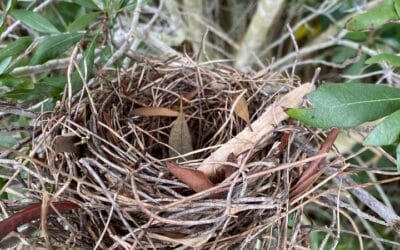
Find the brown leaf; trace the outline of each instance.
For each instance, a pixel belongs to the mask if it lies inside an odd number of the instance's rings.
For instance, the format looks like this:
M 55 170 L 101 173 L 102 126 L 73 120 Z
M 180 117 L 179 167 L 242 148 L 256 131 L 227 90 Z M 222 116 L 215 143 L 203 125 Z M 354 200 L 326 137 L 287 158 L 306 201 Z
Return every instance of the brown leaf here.
M 56 136 L 53 140 L 52 144 L 53 150 L 57 153 L 67 152 L 72 153 L 78 153 L 79 151 L 79 145 L 81 141 L 80 137 L 72 133 L 69 134 L 61 135 Z
M 137 116 L 147 116 L 145 117 L 154 116 L 158 116 L 175 117 L 179 116 L 179 112 L 168 108 L 158 107 L 144 107 L 140 108 L 137 108 L 133 110 L 132 115 Z
M 25 224 L 30 222 L 30 221 L 39 219 L 41 215 L 41 203 L 36 203 L 30 205 L 21 211 L 16 213 L 5 219 L 0 222 L 0 240 L 9 233 L 14 230 L 18 227 Z M 77 204 L 67 201 L 63 202 L 53 202 L 52 205 L 61 213 L 69 211 L 69 210 L 79 208 Z M 54 214 L 56 213 L 54 209 L 50 206 L 49 206 L 47 215 Z
M 249 116 L 248 105 L 246 100 L 242 94 L 240 97 L 239 95 L 236 105 L 234 109 L 235 114 L 245 121 L 246 123 L 249 127 L 252 132 L 252 129 Z
M 198 170 L 182 167 L 181 167 L 177 164 L 176 163 L 171 161 L 167 161 L 166 164 L 167 167 L 172 174 L 181 181 L 189 186 L 192 190 L 196 192 L 200 192 L 206 190 L 215 186 L 207 177 L 204 173 Z
M 169 146 L 173 148 L 173 149 L 169 148 L 169 153 L 170 157 L 173 157 L 185 154 L 190 152 L 193 151 L 191 134 L 183 113 L 181 107 L 181 110 L 171 129 L 169 137 Z M 189 156 L 185 158 L 187 159 L 191 159 L 193 157 Z

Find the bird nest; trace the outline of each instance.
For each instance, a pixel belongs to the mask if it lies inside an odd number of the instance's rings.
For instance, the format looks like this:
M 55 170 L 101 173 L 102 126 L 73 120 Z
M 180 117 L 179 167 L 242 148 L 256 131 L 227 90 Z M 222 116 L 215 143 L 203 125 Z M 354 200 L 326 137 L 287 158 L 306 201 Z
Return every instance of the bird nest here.
M 31 244 L 111 248 L 158 248 L 195 247 L 214 248 L 275 246 L 279 244 L 279 234 L 287 226 L 281 221 L 288 207 L 290 182 L 298 176 L 297 167 L 305 157 L 306 147 L 291 142 L 292 138 L 287 136 L 287 131 L 296 131 L 300 135 L 304 130 L 287 122 L 284 109 L 291 105 L 299 105 L 305 93 L 293 93 L 301 85 L 299 79 L 284 76 L 267 71 L 245 74 L 223 65 L 189 66 L 147 61 L 127 70 L 113 70 L 96 77 L 95 81 L 86 83 L 80 92 L 74 95 L 66 93 L 53 112 L 42 117 L 39 131 L 33 141 L 31 156 L 25 169 L 29 177 L 28 192 L 29 202 L 40 201 L 41 219 L 40 223 L 43 234 L 28 236 Z

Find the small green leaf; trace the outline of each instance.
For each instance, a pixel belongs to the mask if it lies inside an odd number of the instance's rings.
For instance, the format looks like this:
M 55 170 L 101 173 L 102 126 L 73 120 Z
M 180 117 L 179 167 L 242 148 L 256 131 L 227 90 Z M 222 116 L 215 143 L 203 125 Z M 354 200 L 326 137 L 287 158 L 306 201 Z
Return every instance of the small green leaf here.
M 34 86 L 30 88 L 24 87 L 17 88 L 4 94 L 6 97 L 19 100 L 28 101 L 39 101 L 44 99 L 48 97 L 54 98 L 55 100 L 59 99 L 60 95 L 63 91 L 65 86 L 66 81 L 66 77 L 50 77 L 52 78 L 47 78 L 40 81 L 34 84 Z
M 92 9 L 100 10 L 96 4 L 94 4 L 92 0 L 72 0 L 71 2 L 75 3 L 87 8 Z
M 66 33 L 50 37 L 39 44 L 33 56 L 31 61 L 31 65 L 41 64 L 51 59 L 55 58 L 66 51 L 80 40 L 83 35 L 82 33 Z
M 400 172 L 400 144 L 398 144 L 396 148 L 396 160 L 397 158 L 396 163 L 396 164 L 398 172 Z
M 86 60 L 86 62 L 88 69 L 88 74 L 90 74 L 93 72 L 95 55 L 95 49 L 98 41 L 99 35 L 99 34 L 98 32 L 91 42 L 87 50 L 86 51 L 85 55 L 84 60 Z
M 18 143 L 16 139 L 13 137 L 7 134 L 1 133 L 0 134 L 0 145 L 5 147 L 10 148 L 17 144 Z
M 385 0 L 383 3 L 374 8 L 373 8 L 362 14 L 356 15 L 350 19 L 346 26 L 347 29 L 355 31 L 359 31 L 376 28 L 384 24 L 394 20 L 398 20 L 400 18 L 396 12 L 395 7 L 392 0 Z
M 42 33 L 46 33 L 53 34 L 60 33 L 59 31 L 51 22 L 41 15 L 39 13 L 31 11 L 19 9 L 20 10 L 15 10 L 11 13 L 15 18 L 19 20 L 26 25 L 35 30 Z
M 364 63 L 369 64 L 373 64 L 377 63 L 386 62 L 391 65 L 395 67 L 399 67 L 400 65 L 400 56 L 395 55 L 386 53 L 382 53 L 382 54 L 377 55 L 370 58 Z
M 393 144 L 398 141 L 400 133 L 400 110 L 399 110 L 395 112 L 386 117 L 378 126 L 374 128 L 370 134 L 367 137 L 364 142 L 365 145 L 370 146 L 388 145 Z
M 100 13 L 96 12 L 91 12 L 93 13 L 86 14 L 76 19 L 75 21 L 68 25 L 67 30 L 70 32 L 74 32 L 82 30 L 94 20 L 97 18 Z
M 306 109 L 289 109 L 287 112 L 289 116 L 311 126 L 324 128 L 333 127 L 339 127 L 343 128 L 356 126 L 362 123 L 375 120 L 387 116 L 400 108 L 400 89 L 379 85 L 356 83 L 349 83 L 347 84 L 327 84 L 323 85 L 315 91 L 307 95 L 314 108 Z
M 7 17 L 8 13 L 9 14 L 13 7 L 16 2 L 16 0 L 8 0 L 4 10 L 3 11 L 1 16 L 0 17 L 0 35 L 3 32 L 5 25 Z
M 394 7 L 396 12 L 399 17 L 400 17 L 400 0 L 394 0 Z
M 29 83 L 29 79 L 20 77 L 16 77 L 6 74 L 2 74 L 4 75 L 0 75 L 0 86 L 5 86 L 13 89 L 20 86 L 25 85 L 24 83 L 28 81 Z
M 32 43 L 33 39 L 33 37 L 29 37 L 31 36 L 27 37 L 24 37 L 20 38 L 13 42 L 9 43 L 6 47 L 1 50 L 0 51 L 0 60 L 2 60 L 7 57 L 11 56 L 15 56 L 18 55 L 24 51 L 25 51 L 28 46 Z
M 4 73 L 10 64 L 12 60 L 12 57 L 11 56 L 4 59 L 5 60 L 0 61 L 0 75 Z

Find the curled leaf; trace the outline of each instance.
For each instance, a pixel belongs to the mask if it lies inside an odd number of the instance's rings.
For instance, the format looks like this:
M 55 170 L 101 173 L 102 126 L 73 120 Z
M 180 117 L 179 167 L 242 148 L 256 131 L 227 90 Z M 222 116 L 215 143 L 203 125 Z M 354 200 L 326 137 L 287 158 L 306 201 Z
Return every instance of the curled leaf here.
M 192 190 L 196 192 L 200 192 L 206 190 L 215 186 L 207 177 L 204 173 L 198 170 L 182 167 L 175 163 L 176 162 L 169 161 L 165 163 L 167 167 L 172 174 L 181 181 L 189 186 Z
M 249 114 L 247 101 L 246 100 L 243 95 L 240 95 L 238 98 L 237 102 L 236 100 L 236 105 L 234 109 L 235 114 L 245 121 L 246 123 L 249 127 L 251 131 L 252 131 Z
M 143 107 L 141 108 L 137 108 L 133 110 L 132 115 L 137 116 L 146 116 L 144 117 L 157 116 L 176 117 L 179 115 L 179 112 L 171 109 L 160 107 Z

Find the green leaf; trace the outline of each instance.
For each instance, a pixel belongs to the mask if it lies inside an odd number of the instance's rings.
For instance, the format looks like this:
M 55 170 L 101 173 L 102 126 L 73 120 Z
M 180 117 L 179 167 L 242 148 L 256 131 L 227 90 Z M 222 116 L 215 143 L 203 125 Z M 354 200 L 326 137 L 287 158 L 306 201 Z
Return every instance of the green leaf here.
M 41 64 L 51 59 L 55 58 L 66 51 L 80 40 L 83 35 L 82 33 L 66 33 L 50 37 L 39 44 L 33 56 L 31 61 L 31 65 Z
M 394 7 L 396 12 L 399 17 L 400 17 L 400 0 L 394 0 Z
M 0 60 L 2 60 L 6 58 L 6 57 L 19 55 L 20 54 L 24 51 L 25 51 L 28 46 L 33 42 L 33 37 L 29 37 L 31 36 L 27 37 L 24 37 L 20 38 L 15 41 L 8 44 L 4 49 L 0 50 Z
M 49 21 L 44 17 L 38 13 L 36 12 L 26 10 L 18 9 L 20 10 L 15 10 L 11 13 L 15 18 L 19 20 L 26 25 L 35 30 L 42 33 L 46 33 L 53 34 L 60 33 L 58 29 Z
M 400 56 L 395 55 L 386 53 L 382 53 L 382 54 L 377 55 L 370 58 L 364 63 L 369 64 L 373 64 L 377 63 L 386 62 L 391 65 L 395 67 L 400 67 Z
M 59 99 L 60 95 L 63 91 L 66 83 L 66 77 L 50 77 L 52 78 L 47 78 L 38 82 L 34 84 L 33 88 L 29 88 L 23 87 L 15 89 L 4 94 L 4 96 L 14 99 L 26 101 L 40 101 L 48 97 L 54 98 L 55 100 Z
M 2 14 L 0 18 L 0 35 L 3 32 L 5 25 L 7 17 L 7 16 L 12 9 L 14 5 L 16 2 L 16 0 L 8 0 L 4 10 L 3 10 Z
M 0 134 L 0 145 L 5 147 L 10 148 L 17 144 L 18 143 L 16 139 L 13 137 L 7 134 L 1 133 Z
M 4 59 L 5 60 L 0 61 L 0 75 L 4 73 L 10 64 L 12 60 L 12 57 L 11 56 Z
M 394 143 L 398 141 L 400 133 L 400 110 L 399 110 L 387 116 L 377 127 L 375 127 L 372 131 L 367 137 L 364 142 L 364 144 L 368 146 L 389 145 Z
M 93 72 L 95 55 L 95 50 L 98 40 L 99 36 L 99 32 L 93 39 L 90 44 L 85 54 L 84 60 L 86 61 L 87 66 L 88 70 L 88 74 L 90 74 Z
M 29 83 L 29 79 L 19 77 L 15 77 L 7 74 L 2 74 L 4 75 L 0 75 L 0 86 L 5 86 L 11 88 L 15 88 L 26 84 L 23 84 L 28 81 Z
M 71 2 L 75 3 L 87 8 L 93 9 L 100 10 L 96 4 L 91 0 L 72 0 Z
M 376 7 L 371 9 L 365 13 L 356 15 L 350 19 L 346 26 L 347 29 L 355 31 L 359 31 L 364 30 L 376 28 L 384 24 L 394 20 L 398 20 L 400 18 L 396 12 L 395 7 L 392 0 L 385 0 L 384 2 Z
M 339 127 L 343 128 L 356 126 L 362 123 L 379 119 L 392 113 L 400 108 L 400 89 L 379 85 L 356 83 L 349 83 L 347 84 L 327 84 L 323 85 L 315 91 L 307 95 L 314 108 L 306 109 L 289 109 L 287 112 L 289 116 L 311 126 L 324 128 L 335 127 Z
M 396 164 L 398 172 L 400 172 L 400 144 L 398 144 L 396 148 Z
M 97 18 L 100 13 L 96 12 L 92 12 L 92 13 L 87 14 L 80 17 L 75 20 L 75 21 L 68 25 L 67 30 L 70 32 L 74 32 L 82 30 L 94 20 Z

